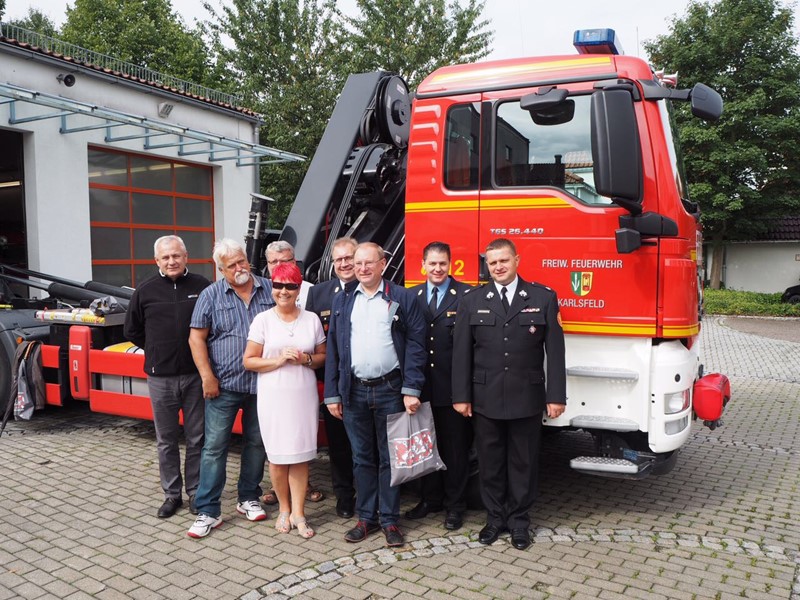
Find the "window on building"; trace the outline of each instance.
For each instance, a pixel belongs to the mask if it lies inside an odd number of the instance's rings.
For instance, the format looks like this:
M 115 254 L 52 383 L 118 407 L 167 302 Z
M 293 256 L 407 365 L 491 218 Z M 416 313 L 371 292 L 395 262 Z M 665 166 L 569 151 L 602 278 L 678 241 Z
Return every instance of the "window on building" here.
M 214 279 L 214 267 L 211 255 L 214 242 L 212 168 L 135 154 L 90 147 L 88 154 L 92 261 L 92 279 L 113 285 L 136 286 L 156 273 L 153 248 L 154 241 L 164 235 L 178 235 L 185 241 L 189 255 L 189 270 Z

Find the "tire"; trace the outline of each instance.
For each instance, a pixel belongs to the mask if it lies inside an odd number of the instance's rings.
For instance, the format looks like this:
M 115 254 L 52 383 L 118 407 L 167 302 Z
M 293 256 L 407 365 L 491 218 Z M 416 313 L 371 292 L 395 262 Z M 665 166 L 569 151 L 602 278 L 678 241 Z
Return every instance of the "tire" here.
M 11 377 L 11 360 L 3 350 L 2 346 L 0 346 L 0 422 L 10 401 Z
M 786 300 L 787 303 L 792 304 L 800 304 L 800 294 L 794 294 L 789 296 Z

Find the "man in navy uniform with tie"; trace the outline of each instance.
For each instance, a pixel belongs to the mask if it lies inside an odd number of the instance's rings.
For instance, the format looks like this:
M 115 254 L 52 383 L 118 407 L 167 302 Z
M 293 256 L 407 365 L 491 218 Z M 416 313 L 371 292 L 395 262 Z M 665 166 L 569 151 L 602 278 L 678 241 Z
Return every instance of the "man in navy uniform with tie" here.
M 517 274 L 520 258 L 512 241 L 500 238 L 490 242 L 486 250 L 486 261 L 492 281 L 472 291 L 462 299 L 455 323 L 452 373 L 454 408 L 463 415 L 472 417 L 478 455 L 482 496 L 487 512 L 487 523 L 478 536 L 482 544 L 492 544 L 505 529 L 510 530 L 512 546 L 523 551 L 530 545 L 530 509 L 535 501 L 542 420 L 546 418 L 555 419 L 563 413 L 566 403 L 566 378 L 564 338 L 556 293 L 546 286 L 522 280 Z M 546 378 L 544 367 L 545 355 L 547 359 Z
M 458 414 L 453 408 L 451 373 L 453 341 L 453 329 L 460 300 L 471 287 L 450 277 L 451 251 L 448 243 L 430 242 L 423 250 L 422 264 L 428 281 L 412 288 L 427 323 L 426 344 L 425 384 L 422 391 L 421 402 L 430 402 L 436 430 L 438 451 L 447 469 L 429 474 L 421 480 L 421 501 L 404 515 L 410 519 L 420 519 L 432 512 L 446 510 L 444 525 L 447 530 L 457 530 L 463 525 L 463 514 L 466 509 L 466 491 L 469 474 L 469 452 L 473 439 L 471 421 Z

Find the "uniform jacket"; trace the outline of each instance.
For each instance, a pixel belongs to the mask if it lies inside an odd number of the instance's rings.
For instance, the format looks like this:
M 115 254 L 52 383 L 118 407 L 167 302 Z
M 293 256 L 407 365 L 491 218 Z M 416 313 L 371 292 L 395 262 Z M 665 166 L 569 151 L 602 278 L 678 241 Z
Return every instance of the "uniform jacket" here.
M 502 305 L 500 295 L 492 282 L 475 289 L 462 298 L 455 324 L 452 376 L 453 402 L 471 402 L 473 411 L 486 417 L 500 420 L 531 417 L 543 412 L 547 403 L 566 404 L 566 378 L 564 337 L 559 317 L 556 292 L 545 286 L 519 280 L 517 290 L 507 315 Z M 544 371 L 545 354 L 547 358 L 547 378 Z
M 397 303 L 397 309 L 392 327 L 393 344 L 399 360 L 402 377 L 402 394 L 420 397 L 424 381 L 425 348 L 424 344 L 425 322 L 414 295 L 407 289 L 391 282 L 382 280 L 380 293 L 387 302 L 388 311 L 392 302 Z M 351 358 L 351 317 L 356 293 L 344 293 L 334 295 L 329 324 L 325 372 L 325 390 L 324 395 L 326 404 L 342 403 L 347 404 L 349 400 L 352 381 Z
M 451 369 L 453 353 L 453 333 L 457 312 L 461 298 L 473 288 L 450 277 L 449 286 L 435 313 L 431 313 L 428 305 L 427 292 L 427 282 L 414 287 L 410 290 L 415 296 L 427 324 L 425 338 L 426 347 L 425 380 L 421 400 L 431 402 L 431 406 L 452 406 L 452 384 Z
M 176 280 L 158 274 L 142 283 L 134 292 L 128 307 L 124 329 L 125 338 L 145 350 L 145 361 L 144 370 L 148 375 L 165 376 L 197 373 L 188 342 L 191 316 L 199 295 L 210 283 L 206 278 L 198 274 L 187 272 Z

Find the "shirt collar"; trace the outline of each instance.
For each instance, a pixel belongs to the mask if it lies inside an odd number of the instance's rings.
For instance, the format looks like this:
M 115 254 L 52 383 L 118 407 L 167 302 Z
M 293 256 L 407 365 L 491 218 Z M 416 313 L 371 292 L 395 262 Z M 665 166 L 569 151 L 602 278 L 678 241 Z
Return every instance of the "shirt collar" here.
M 363 294 L 366 298 L 370 299 L 381 293 L 385 288 L 385 282 L 382 278 L 376 292 L 370 296 L 365 290 L 361 282 L 359 282 L 356 288 L 354 293 L 359 293 Z
M 438 294 L 439 298 L 444 297 L 449 287 L 450 281 L 450 277 L 447 277 L 442 283 L 438 285 L 432 285 L 429 280 L 427 283 L 427 297 L 430 301 L 434 288 L 438 289 Z
M 506 287 L 507 291 L 507 296 L 510 303 L 514 297 L 516 290 L 518 286 L 519 278 L 517 275 L 514 280 L 508 284 L 504 286 L 495 282 L 494 282 L 497 292 L 500 293 L 502 287 Z

